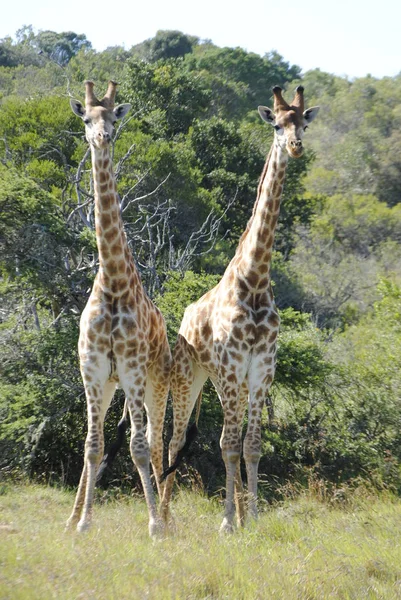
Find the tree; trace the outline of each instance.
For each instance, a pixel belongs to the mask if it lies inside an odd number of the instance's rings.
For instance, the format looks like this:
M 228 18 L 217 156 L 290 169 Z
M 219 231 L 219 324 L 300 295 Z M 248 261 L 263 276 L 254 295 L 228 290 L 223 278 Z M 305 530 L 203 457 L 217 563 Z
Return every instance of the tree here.
M 32 43 L 37 48 L 39 53 L 44 53 L 50 59 L 56 62 L 61 66 L 67 65 L 73 56 L 74 56 L 82 49 L 88 50 L 91 49 L 91 44 L 84 34 L 78 34 L 74 32 L 66 32 L 58 33 L 47 30 L 45 31 L 40 31 L 35 37 Z
M 154 133 L 158 137 L 162 135 L 168 138 L 181 133 L 186 133 L 193 120 L 205 111 L 210 94 L 205 88 L 201 79 L 183 70 L 179 61 L 167 61 L 163 63 L 148 64 L 132 59 L 127 64 L 125 75 L 121 88 L 121 92 L 127 100 L 132 103 L 134 112 L 138 112 L 149 127 L 149 131 Z
M 288 82 L 300 76 L 300 69 L 297 65 L 290 66 L 278 53 L 273 52 L 262 57 L 254 53 L 249 53 L 241 48 L 220 48 L 207 44 L 194 47 L 193 54 L 185 56 L 185 61 L 189 69 L 195 71 L 206 71 L 215 75 L 224 80 L 228 80 L 245 83 L 248 99 L 248 110 L 256 108 L 258 104 L 266 104 L 271 98 L 271 90 L 274 85 L 279 85 L 283 86 Z
M 198 43 L 198 38 L 194 36 L 189 36 L 179 31 L 173 30 L 158 30 L 154 38 L 149 39 L 132 48 L 131 53 L 151 62 L 156 62 L 160 60 L 167 60 L 171 58 L 178 58 L 192 52 L 193 46 Z

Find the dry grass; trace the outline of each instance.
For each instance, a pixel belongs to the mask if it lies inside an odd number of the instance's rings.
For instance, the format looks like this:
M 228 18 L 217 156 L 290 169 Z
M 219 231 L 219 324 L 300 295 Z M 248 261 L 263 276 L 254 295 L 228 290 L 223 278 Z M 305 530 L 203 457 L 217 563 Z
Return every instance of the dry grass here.
M 147 537 L 147 517 L 143 499 L 112 501 L 96 505 L 93 529 L 86 534 L 64 533 L 63 528 L 73 502 L 73 494 L 51 488 L 32 486 L 5 487 L 0 500 L 0 598 L 13 600 L 82 599 L 88 600 L 141 599 L 173 600 L 212 599 L 249 600 L 282 598 L 287 600 L 340 598 L 351 599 L 401 598 L 401 501 L 357 493 L 342 506 L 332 505 L 307 495 L 264 510 L 258 522 L 231 536 L 220 537 L 217 533 L 223 511 L 218 502 L 207 499 L 199 494 L 182 492 L 176 496 L 174 507 L 177 529 L 175 535 L 154 543 Z

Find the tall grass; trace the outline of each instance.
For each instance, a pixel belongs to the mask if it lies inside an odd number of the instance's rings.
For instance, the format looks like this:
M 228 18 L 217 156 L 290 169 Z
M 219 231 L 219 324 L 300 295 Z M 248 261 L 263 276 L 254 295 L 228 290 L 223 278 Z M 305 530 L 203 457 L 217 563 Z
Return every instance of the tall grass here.
M 401 598 L 401 502 L 390 497 L 382 498 L 373 495 L 356 493 L 343 504 L 331 504 L 309 494 L 264 509 L 258 522 L 230 536 L 219 536 L 218 531 L 223 509 L 217 500 L 210 500 L 199 494 L 182 491 L 175 497 L 173 510 L 176 522 L 176 533 L 156 543 L 147 536 L 147 515 L 143 499 L 97 501 L 93 528 L 86 534 L 64 533 L 64 526 L 73 502 L 72 494 L 52 488 L 33 486 L 5 486 L 0 499 L 0 598 L 14 600 L 80 599 L 89 600 L 139 599 L 176 600 L 208 599 L 253 600 L 271 598 L 321 600 L 328 598 L 360 599 L 371 598 Z

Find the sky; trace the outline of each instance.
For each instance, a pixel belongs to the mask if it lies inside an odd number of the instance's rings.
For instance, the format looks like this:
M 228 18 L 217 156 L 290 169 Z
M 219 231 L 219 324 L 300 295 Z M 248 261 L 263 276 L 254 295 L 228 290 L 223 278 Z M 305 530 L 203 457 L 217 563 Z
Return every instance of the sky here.
M 80 0 L 19 0 L 7 4 L 7 9 L 2 11 L 0 26 L 0 38 L 8 36 L 15 37 L 16 31 L 25 25 L 32 25 L 34 30 L 73 31 L 78 34 L 84 34 L 96 50 L 100 51 L 109 46 L 121 45 L 128 49 L 132 46 L 154 36 L 159 29 L 173 29 L 211 41 L 218 46 L 240 47 L 262 55 L 274 49 L 289 63 L 299 65 L 303 72 L 316 68 L 331 73 L 352 78 L 370 74 L 375 77 L 394 76 L 401 72 L 401 2 L 397 0 L 308 0 L 304 2 L 297 0 L 270 1 L 266 0 L 203 0 L 196 2 L 189 0 L 119 0 L 114 3 L 109 0 L 95 0 L 84 2 Z

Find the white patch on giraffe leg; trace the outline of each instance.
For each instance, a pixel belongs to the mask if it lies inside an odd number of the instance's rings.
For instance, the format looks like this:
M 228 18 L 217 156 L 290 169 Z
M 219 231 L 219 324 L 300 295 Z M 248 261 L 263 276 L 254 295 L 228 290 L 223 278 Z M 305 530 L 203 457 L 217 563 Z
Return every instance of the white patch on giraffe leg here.
M 153 539 L 158 540 L 162 539 L 166 537 L 166 530 L 165 525 L 162 520 L 163 519 L 158 518 L 154 519 L 152 517 L 149 521 L 149 536 Z
M 231 518 L 224 517 L 219 530 L 219 533 L 223 535 L 226 534 L 232 534 L 234 531 L 234 525 Z
M 77 525 L 77 531 L 80 533 L 84 533 L 89 530 L 92 524 L 92 521 L 90 520 L 84 519 L 86 520 L 80 520 Z
M 224 451 L 224 459 L 226 467 L 226 490 L 225 513 L 220 529 L 220 533 L 232 533 L 234 530 L 235 506 L 234 500 L 235 478 L 240 456 L 238 451 Z

